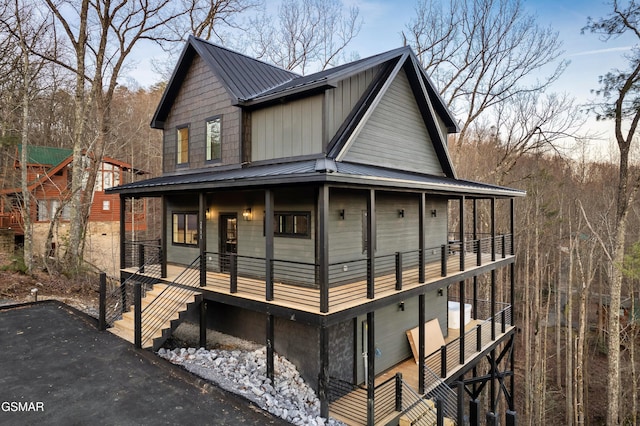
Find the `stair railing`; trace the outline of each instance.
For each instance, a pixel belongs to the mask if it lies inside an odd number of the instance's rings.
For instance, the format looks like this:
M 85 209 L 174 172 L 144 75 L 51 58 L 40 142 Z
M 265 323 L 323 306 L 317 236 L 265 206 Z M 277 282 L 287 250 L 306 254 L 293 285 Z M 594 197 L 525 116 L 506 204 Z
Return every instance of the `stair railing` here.
M 425 377 L 425 385 L 428 384 L 424 397 L 428 399 L 441 401 L 444 413 L 445 416 L 455 420 L 457 417 L 457 393 L 448 386 L 440 377 L 425 365 L 424 373 Z
M 105 300 L 100 302 L 100 310 L 104 309 L 100 314 L 101 318 L 104 317 L 104 328 L 112 326 L 115 321 L 122 318 L 122 314 L 128 311 L 133 303 L 133 284 L 136 282 L 143 284 L 143 298 L 146 286 L 154 284 L 159 276 L 156 277 L 156 271 L 161 260 L 161 254 L 159 251 L 156 255 L 146 256 L 145 261 L 136 271 L 121 283 L 117 285 L 117 279 L 108 277 L 101 273 L 101 289 L 103 285 L 105 293 L 100 296 Z M 108 280 L 112 283 L 110 291 L 106 289 Z
M 170 317 L 175 314 L 176 309 L 171 309 L 171 305 L 179 306 L 190 301 L 193 298 L 194 292 L 200 285 L 200 257 L 198 257 L 178 275 L 172 283 L 168 284 L 166 288 L 143 309 L 141 309 L 141 322 L 140 339 L 141 345 L 152 339 L 154 335 L 158 332 Z

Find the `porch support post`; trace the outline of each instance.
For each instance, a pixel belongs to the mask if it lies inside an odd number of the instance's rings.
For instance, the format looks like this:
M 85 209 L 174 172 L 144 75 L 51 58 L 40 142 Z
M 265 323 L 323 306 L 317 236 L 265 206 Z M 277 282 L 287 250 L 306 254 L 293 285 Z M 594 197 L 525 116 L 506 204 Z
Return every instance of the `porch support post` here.
M 375 422 L 374 407 L 375 385 L 375 317 L 374 312 L 367 312 L 367 350 L 368 354 L 367 375 L 367 426 L 373 426 Z
M 496 221 L 495 202 L 495 198 L 492 196 L 490 205 L 491 225 L 491 261 L 496 261 Z
M 367 277 L 367 297 L 372 300 L 375 296 L 375 258 L 376 236 L 375 200 L 376 193 L 373 189 L 369 191 L 367 199 Z
M 507 410 L 506 415 L 506 426 L 516 426 L 517 424 L 517 418 L 516 413 L 515 411 Z
M 161 223 L 162 234 L 160 244 L 161 242 L 161 257 L 160 261 L 161 265 L 161 278 L 167 278 L 167 235 L 168 231 L 167 227 L 168 225 L 166 201 L 166 198 L 163 194 L 161 197 L 161 210 L 162 214 Z
M 266 320 L 266 362 L 267 378 L 271 381 L 271 385 L 274 386 L 274 324 L 275 320 L 273 314 L 268 314 Z
M 511 236 L 510 237 L 511 247 L 510 254 L 513 255 L 515 254 L 514 242 L 515 234 L 515 199 L 512 198 L 510 201 L 510 232 Z
M 460 199 L 460 219 L 459 240 L 461 245 L 460 248 L 460 272 L 465 270 L 465 227 L 465 198 L 463 195 Z
M 120 219 L 119 230 L 120 234 L 119 238 L 120 252 L 120 269 L 126 269 L 126 248 L 125 244 L 126 238 L 126 226 L 125 222 L 126 214 L 126 198 L 124 194 L 120 194 L 120 206 L 119 213 Z
M 498 402 L 496 396 L 496 386 L 498 378 L 496 375 L 498 367 L 496 360 L 496 352 L 495 348 L 491 350 L 491 382 L 489 388 L 491 395 L 490 399 L 491 407 L 490 409 L 491 413 L 495 415 L 496 410 L 498 407 Z
M 478 319 L 478 313 L 477 315 L 478 305 L 478 279 L 477 275 L 474 275 L 473 280 L 473 295 L 472 316 L 475 321 L 476 320 Z
M 418 236 L 419 252 L 419 267 L 418 272 L 419 274 L 418 279 L 421 284 L 425 282 L 425 237 L 424 233 L 425 229 L 425 222 L 426 200 L 426 193 L 420 193 L 419 202 L 419 232 Z
M 206 259 L 206 194 L 203 192 L 199 192 L 199 224 L 198 235 L 199 239 L 200 271 L 200 282 L 199 280 L 200 287 L 206 286 L 206 268 L 207 264 Z
M 317 250 L 318 281 L 320 292 L 320 310 L 323 314 L 329 312 L 329 246 L 329 186 L 323 185 L 319 188 L 318 195 L 318 228 L 317 235 L 318 239 Z
M 473 222 L 472 227 L 473 225 L 473 238 L 474 240 L 478 240 L 478 215 L 477 202 L 478 200 L 474 198 L 473 201 L 473 216 L 472 218 Z
M 265 250 L 265 297 L 267 301 L 273 300 L 273 273 L 272 269 L 273 265 L 274 247 L 274 226 L 273 222 L 274 214 L 274 203 L 273 194 L 270 189 L 265 189 L 265 241 L 266 245 Z
M 200 304 L 199 317 L 199 346 L 202 348 L 206 348 L 207 335 L 206 330 L 207 332 L 207 323 L 206 319 L 207 307 L 205 300 L 203 299 Z
M 425 298 L 425 293 L 419 295 L 419 313 L 419 323 L 418 360 L 418 389 L 420 395 L 424 394 L 425 390 L 425 326 L 426 318 L 425 305 L 426 307 Z
M 319 386 L 318 395 L 320 402 L 320 413 L 321 417 L 328 418 L 329 416 L 329 404 L 328 400 L 329 382 L 329 337 L 328 328 L 323 324 L 320 328 L 320 367 Z
M 516 316 L 515 311 L 515 274 L 516 276 L 515 262 L 510 263 L 510 294 L 511 316 L 511 325 L 515 325 L 515 320 Z M 510 205 L 511 215 L 510 231 L 511 233 L 511 255 L 515 254 L 514 242 L 515 224 L 514 214 L 515 215 L 514 199 L 511 199 Z
M 460 316 L 459 314 L 460 336 L 460 350 L 459 363 L 464 365 L 465 359 L 465 306 L 464 302 L 465 298 L 465 281 L 461 281 L 459 284 Z
M 469 425 L 472 426 L 479 426 L 480 424 L 480 420 L 479 422 L 480 416 L 479 417 L 480 409 L 480 401 L 477 399 L 472 399 L 469 403 Z
M 491 338 L 494 342 L 496 338 L 495 328 L 496 320 L 495 316 L 496 314 L 495 310 L 496 308 L 496 300 L 495 302 L 496 294 L 496 269 L 491 270 L 491 299 L 490 303 L 491 315 Z

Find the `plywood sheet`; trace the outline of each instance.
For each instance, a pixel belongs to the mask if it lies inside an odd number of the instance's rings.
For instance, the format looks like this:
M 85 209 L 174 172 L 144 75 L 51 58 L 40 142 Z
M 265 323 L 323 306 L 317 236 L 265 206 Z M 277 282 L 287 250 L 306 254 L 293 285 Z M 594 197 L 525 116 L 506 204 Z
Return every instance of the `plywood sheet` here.
M 428 355 L 440 349 L 445 343 L 439 323 L 438 319 L 436 318 L 425 323 L 425 355 Z M 416 363 L 418 363 L 419 351 L 419 327 L 414 328 L 406 331 L 410 346 Z

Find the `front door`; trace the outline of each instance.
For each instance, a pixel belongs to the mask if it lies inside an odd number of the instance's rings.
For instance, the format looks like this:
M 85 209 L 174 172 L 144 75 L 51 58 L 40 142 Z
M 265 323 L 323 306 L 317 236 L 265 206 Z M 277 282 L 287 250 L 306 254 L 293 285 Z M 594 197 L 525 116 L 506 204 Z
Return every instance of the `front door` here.
M 220 264 L 221 272 L 230 272 L 229 253 L 237 253 L 237 214 L 220 214 Z

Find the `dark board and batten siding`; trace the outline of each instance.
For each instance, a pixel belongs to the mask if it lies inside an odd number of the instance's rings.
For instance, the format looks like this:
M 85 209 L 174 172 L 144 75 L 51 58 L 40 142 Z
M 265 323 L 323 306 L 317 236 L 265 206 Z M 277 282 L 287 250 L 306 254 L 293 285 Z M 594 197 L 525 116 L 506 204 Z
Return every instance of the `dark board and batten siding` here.
M 381 66 L 376 66 L 343 80 L 338 83 L 336 88 L 326 91 L 325 98 L 326 124 L 326 134 L 325 147 L 332 138 L 333 138 L 340 127 L 347 118 L 366 91 L 380 70 Z
M 396 77 L 353 142 L 344 156 L 343 160 L 442 176 L 443 171 L 405 73 L 401 71 Z
M 306 155 L 321 153 L 323 149 L 322 130 L 323 104 L 323 95 L 314 96 L 251 112 L 251 161 L 257 161 Z
M 172 172 L 178 169 L 186 168 L 190 170 L 222 164 L 240 164 L 240 127 L 241 109 L 231 105 L 231 100 L 224 86 L 200 57 L 196 55 L 175 99 L 174 103 L 164 125 L 163 135 L 164 139 L 163 173 Z M 205 162 L 205 123 L 207 119 L 215 116 L 222 116 L 222 134 L 221 161 L 209 163 Z M 188 165 L 177 167 L 176 162 L 177 149 L 176 134 L 176 126 L 189 125 L 189 161 Z
M 418 327 L 418 296 L 404 301 L 404 310 L 396 303 L 375 311 L 375 341 L 376 353 L 367 356 L 375 356 L 375 370 L 378 374 L 412 356 L 411 348 L 405 331 Z M 426 293 L 425 301 L 427 320 L 438 319 L 443 335 L 447 333 L 447 304 L 446 297 L 438 295 L 437 291 Z M 362 335 L 363 331 L 362 323 L 366 320 L 366 316 L 358 316 L 357 321 L 357 329 L 356 352 L 357 356 L 356 371 L 359 384 L 364 381 L 364 361 L 362 355 L 364 351 L 362 345 L 365 340 Z

